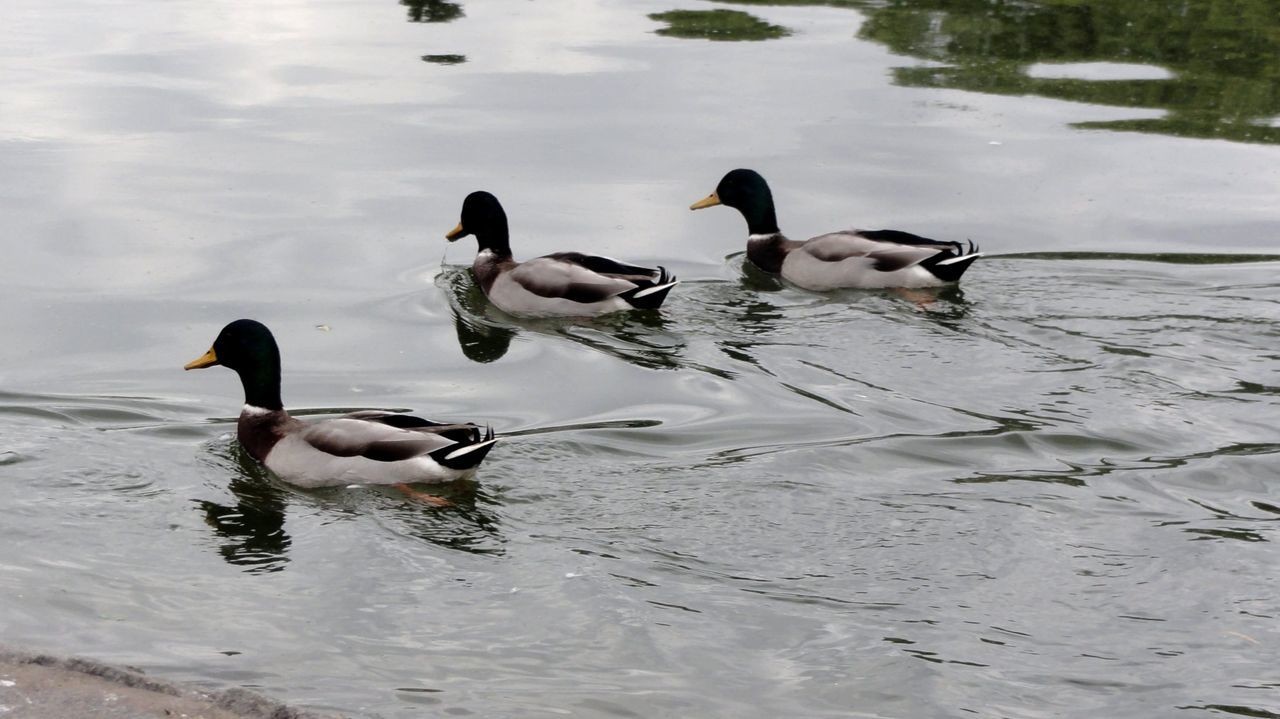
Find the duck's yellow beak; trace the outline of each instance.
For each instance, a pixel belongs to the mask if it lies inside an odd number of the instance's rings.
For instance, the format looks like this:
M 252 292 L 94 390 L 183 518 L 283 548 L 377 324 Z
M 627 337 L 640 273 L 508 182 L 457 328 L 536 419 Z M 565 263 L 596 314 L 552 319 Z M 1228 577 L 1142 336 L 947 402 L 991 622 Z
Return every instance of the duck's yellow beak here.
M 446 239 L 451 242 L 456 240 L 465 234 L 465 230 L 461 222 L 459 222 L 454 229 L 446 234 Z
M 211 348 L 202 356 L 184 365 L 184 370 L 188 370 L 204 368 L 218 364 L 218 359 L 213 348 Z
M 714 192 L 705 198 L 694 203 L 690 207 L 691 210 L 697 210 L 722 204 L 718 194 Z

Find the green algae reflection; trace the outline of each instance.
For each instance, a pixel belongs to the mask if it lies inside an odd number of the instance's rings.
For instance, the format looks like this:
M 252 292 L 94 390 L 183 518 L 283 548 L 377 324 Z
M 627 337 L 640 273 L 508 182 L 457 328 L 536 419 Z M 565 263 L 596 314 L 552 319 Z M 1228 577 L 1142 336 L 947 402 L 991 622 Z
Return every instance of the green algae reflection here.
M 943 88 L 1009 95 L 1034 95 L 1053 99 L 1162 112 L 1158 117 L 1079 122 L 1074 127 L 1263 143 L 1280 143 L 1280 11 L 1275 0 L 1144 0 L 1135 3 L 1110 0 L 898 0 L 867 2 L 860 0 L 720 0 L 741 5 L 832 6 L 858 9 L 866 18 L 858 36 L 888 46 L 893 52 L 934 63 L 929 67 L 899 67 L 892 72 L 895 83 L 906 86 Z M 1113 69 L 1111 80 L 1075 72 L 1084 63 L 1101 63 Z M 1144 65 L 1160 71 L 1127 78 L 1123 69 Z M 1054 65 L 1052 77 L 1038 71 Z
M 721 9 L 708 11 L 676 10 L 648 15 L 650 19 L 669 24 L 655 32 L 660 35 L 683 38 L 696 38 L 719 41 L 765 40 L 788 36 L 791 32 L 783 27 L 771 24 L 745 12 Z

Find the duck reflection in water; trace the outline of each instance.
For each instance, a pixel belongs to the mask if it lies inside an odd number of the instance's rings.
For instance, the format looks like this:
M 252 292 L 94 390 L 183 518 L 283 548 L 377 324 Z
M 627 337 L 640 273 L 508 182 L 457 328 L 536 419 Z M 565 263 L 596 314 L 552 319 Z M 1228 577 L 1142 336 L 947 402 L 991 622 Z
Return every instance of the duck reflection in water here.
M 799 323 L 842 321 L 851 311 L 907 319 L 924 317 L 949 330 L 965 330 L 958 322 L 968 316 L 970 306 L 961 287 L 955 284 L 930 288 L 859 290 L 838 290 L 818 295 L 805 291 L 787 292 L 790 285 L 775 275 L 762 271 L 745 260 L 745 253 L 735 252 L 725 258 L 737 281 L 699 284 L 700 291 L 687 294 L 690 300 L 700 303 L 695 320 L 709 326 L 697 328 L 699 334 L 712 337 L 717 348 L 732 360 L 767 370 L 758 355 L 761 348 L 795 342 L 787 330 Z
M 378 518 L 378 523 L 395 534 L 416 538 L 446 548 L 476 554 L 500 555 L 504 553 L 506 540 L 501 531 L 500 521 L 496 511 L 499 502 L 492 489 L 474 482 L 463 481 L 449 491 L 450 507 L 443 509 L 432 509 L 385 488 L 368 488 L 369 491 L 358 493 L 361 505 Z
M 234 441 L 214 449 L 213 454 L 232 469 L 233 475 L 228 487 L 237 502 L 230 506 L 207 500 L 197 502 L 207 523 L 223 541 L 218 551 L 228 563 L 242 568 L 251 573 L 282 571 L 289 560 L 287 553 L 292 541 L 284 529 L 285 513 L 285 491 L 272 484 L 266 471 Z
M 460 347 L 466 357 L 478 363 L 490 363 L 502 358 L 522 330 L 567 339 L 616 357 L 634 365 L 652 369 L 675 369 L 681 366 L 680 356 L 685 343 L 667 330 L 671 322 L 655 311 L 620 313 L 593 318 L 552 319 L 516 318 L 502 313 L 490 304 L 469 268 L 447 267 L 436 277 L 436 284 L 444 290 L 449 301 Z
M 731 359 L 761 369 L 765 367 L 756 356 L 757 348 L 775 343 L 769 338 L 786 319 L 784 307 L 769 301 L 767 293 L 777 293 L 786 289 L 785 284 L 775 276 L 762 271 L 747 263 L 741 263 L 737 282 L 712 284 L 700 297 L 703 307 L 699 310 L 700 320 L 711 324 L 704 333 L 715 338 L 714 342 L 718 349 Z M 734 262 L 734 254 L 726 258 Z M 734 253 L 744 258 L 743 253 Z
M 307 491 L 289 487 L 272 478 L 269 472 L 253 459 L 233 439 L 210 450 L 216 464 L 233 474 L 228 486 L 235 503 L 228 504 L 200 499 L 195 504 L 220 541 L 218 552 L 226 562 L 249 573 L 271 573 L 286 569 L 293 539 L 285 529 L 286 510 L 289 504 L 319 504 L 324 511 L 352 518 L 369 515 L 396 535 L 412 537 L 451 549 L 481 554 L 501 554 L 505 543 L 496 514 L 485 506 L 497 502 L 476 483 L 468 480 L 433 487 L 433 492 L 448 497 L 448 508 L 426 505 L 389 487 L 364 486 L 357 492 L 338 487 Z

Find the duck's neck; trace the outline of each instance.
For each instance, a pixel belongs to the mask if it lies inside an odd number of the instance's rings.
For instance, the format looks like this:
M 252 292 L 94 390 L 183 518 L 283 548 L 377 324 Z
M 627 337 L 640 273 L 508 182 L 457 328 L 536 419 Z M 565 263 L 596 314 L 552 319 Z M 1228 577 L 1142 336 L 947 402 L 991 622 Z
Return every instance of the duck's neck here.
M 278 411 L 283 409 L 280 390 L 281 380 L 280 359 L 277 355 L 264 362 L 258 363 L 253 367 L 240 369 L 239 373 L 245 394 L 245 405 L 271 411 Z
M 510 258 L 512 254 L 509 242 L 509 230 L 505 216 L 499 216 L 490 219 L 483 228 L 474 232 L 480 252 L 489 251 L 499 258 Z
M 751 236 L 776 234 L 780 232 L 773 203 L 771 197 L 766 197 L 739 208 L 748 225 L 748 231 Z

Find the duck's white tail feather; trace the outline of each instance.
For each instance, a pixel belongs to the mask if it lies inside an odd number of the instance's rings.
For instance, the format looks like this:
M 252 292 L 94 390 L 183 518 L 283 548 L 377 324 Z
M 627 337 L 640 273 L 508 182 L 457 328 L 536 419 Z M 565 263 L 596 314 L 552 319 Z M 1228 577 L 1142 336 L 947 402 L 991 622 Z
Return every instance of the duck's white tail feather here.
M 494 439 L 464 446 L 458 449 L 452 451 L 445 455 L 443 459 L 448 460 L 453 460 L 479 450 L 488 448 L 499 440 Z
M 655 293 L 664 291 L 678 284 L 678 280 L 674 280 L 667 283 L 653 286 L 642 290 L 630 296 L 634 299 L 638 299 Z
M 933 266 L 944 266 L 979 258 L 985 255 L 981 252 L 974 252 L 938 262 Z

